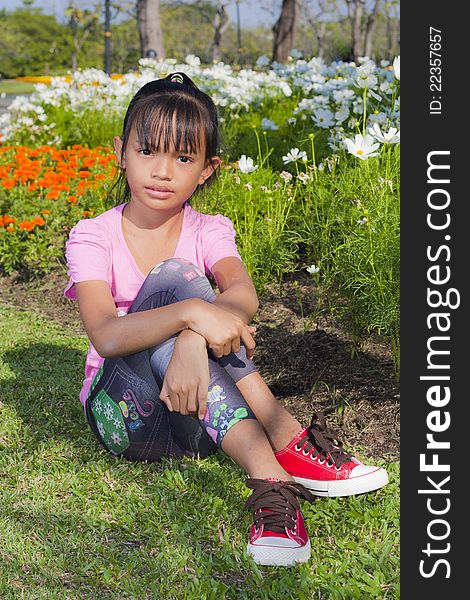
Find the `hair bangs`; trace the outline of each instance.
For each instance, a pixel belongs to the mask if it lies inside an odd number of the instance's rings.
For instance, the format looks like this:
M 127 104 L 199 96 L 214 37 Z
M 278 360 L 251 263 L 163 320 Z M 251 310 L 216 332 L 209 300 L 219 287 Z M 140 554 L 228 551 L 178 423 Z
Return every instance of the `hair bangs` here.
M 138 112 L 135 116 L 135 123 L 137 138 L 142 146 L 156 152 L 170 152 L 174 151 L 189 154 L 196 154 L 201 151 L 205 127 L 204 118 L 198 106 L 183 97 L 170 97 L 166 97 L 166 102 L 161 102 L 156 107 L 150 98 L 140 106 Z

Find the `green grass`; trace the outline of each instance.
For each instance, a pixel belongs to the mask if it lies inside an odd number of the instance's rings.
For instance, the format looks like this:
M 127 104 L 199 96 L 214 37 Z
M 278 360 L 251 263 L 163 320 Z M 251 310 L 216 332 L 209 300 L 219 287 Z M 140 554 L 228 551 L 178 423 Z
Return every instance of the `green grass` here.
M 8 95 L 24 94 L 28 94 L 33 92 L 35 88 L 35 84 L 27 82 L 17 81 L 13 79 L 0 80 L 0 94 L 5 93 Z
M 251 517 L 241 509 L 250 492 L 244 485 L 245 474 L 222 452 L 204 460 L 164 461 L 158 464 L 135 464 L 112 456 L 98 445 L 87 426 L 78 398 L 87 343 L 84 337 L 74 336 L 32 313 L 0 307 L 0 474 L 2 482 L 0 489 L 0 599 L 19 599 L 176 599 L 346 599 L 399 598 L 399 524 L 398 463 L 386 465 L 392 482 L 381 491 L 353 498 L 321 499 L 313 504 L 302 503 L 312 543 L 311 562 L 294 568 L 259 568 L 244 554 Z

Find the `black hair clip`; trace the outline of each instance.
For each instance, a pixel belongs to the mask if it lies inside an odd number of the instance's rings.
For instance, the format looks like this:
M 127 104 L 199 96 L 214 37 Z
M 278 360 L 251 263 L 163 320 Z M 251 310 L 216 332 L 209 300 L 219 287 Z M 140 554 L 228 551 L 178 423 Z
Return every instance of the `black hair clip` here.
M 170 80 L 171 83 L 183 84 L 184 82 L 184 80 L 182 74 L 178 73 L 174 73 L 176 74 L 171 75 Z

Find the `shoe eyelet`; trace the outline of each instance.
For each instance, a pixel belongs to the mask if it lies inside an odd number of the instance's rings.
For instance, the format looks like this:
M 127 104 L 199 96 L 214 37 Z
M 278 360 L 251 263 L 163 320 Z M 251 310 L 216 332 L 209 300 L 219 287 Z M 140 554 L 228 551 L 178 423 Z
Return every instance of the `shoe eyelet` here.
M 341 471 L 341 467 L 340 466 L 336 466 L 335 464 L 335 470 L 339 471 L 340 469 Z
M 305 448 L 302 452 L 302 453 L 304 456 L 308 456 L 310 453 L 310 452 L 308 449 L 306 453 Z
M 318 463 L 322 465 L 325 463 L 325 459 L 318 459 Z
M 299 447 L 297 443 L 294 448 L 295 448 L 296 451 L 300 452 L 302 450 L 302 446 Z
M 328 468 L 332 468 L 334 465 L 334 463 L 329 461 L 327 461 L 327 466 Z

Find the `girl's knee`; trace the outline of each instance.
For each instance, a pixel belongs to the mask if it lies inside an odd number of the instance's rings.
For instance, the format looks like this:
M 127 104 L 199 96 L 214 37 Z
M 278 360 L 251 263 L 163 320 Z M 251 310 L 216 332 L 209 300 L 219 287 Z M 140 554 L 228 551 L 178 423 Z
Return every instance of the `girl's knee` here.
M 173 287 L 177 296 L 182 297 L 198 297 L 211 302 L 215 299 L 215 294 L 209 281 L 203 272 L 195 265 L 186 259 L 180 258 L 170 258 L 157 264 L 151 272 L 149 276 L 158 276 L 157 281 L 168 283 Z

